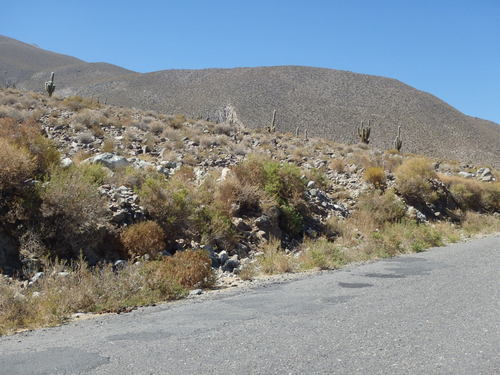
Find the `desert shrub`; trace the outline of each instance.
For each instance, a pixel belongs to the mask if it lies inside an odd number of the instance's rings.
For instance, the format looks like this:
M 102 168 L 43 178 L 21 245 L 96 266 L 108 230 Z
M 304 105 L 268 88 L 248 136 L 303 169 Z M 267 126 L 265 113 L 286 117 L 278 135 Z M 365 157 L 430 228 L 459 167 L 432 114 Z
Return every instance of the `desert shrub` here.
M 195 206 L 196 205 L 185 183 L 172 178 L 167 181 L 159 176 L 151 176 L 146 178 L 139 192 L 140 202 L 152 217 L 155 220 L 162 225 L 166 233 L 173 234 L 181 236 L 191 229 L 192 218 Z
M 186 121 L 186 117 L 185 116 L 181 114 L 178 114 L 168 119 L 169 126 L 170 126 L 175 129 L 180 129 Z
M 383 193 L 375 192 L 366 194 L 360 197 L 358 204 L 358 217 L 363 217 L 367 220 L 373 220 L 376 226 L 380 226 L 387 222 L 396 222 L 400 221 L 404 218 L 406 211 L 406 205 L 396 196 L 392 190 L 388 190 Z
M 364 174 L 364 178 L 366 182 L 370 183 L 376 188 L 381 189 L 385 187 L 386 183 L 386 177 L 383 168 L 379 167 L 369 167 L 365 170 Z
M 471 235 L 483 233 L 489 233 L 500 232 L 500 218 L 492 215 L 484 215 L 473 212 L 467 212 L 461 224 L 463 229 L 466 234 Z
M 77 137 L 78 142 L 82 143 L 83 144 L 89 144 L 93 142 L 94 140 L 94 136 L 89 132 L 83 132 L 85 133 L 80 133 Z
M 222 124 L 216 124 L 214 128 L 214 133 L 217 134 L 223 134 L 227 136 L 230 136 L 233 128 L 234 127 L 228 124 L 220 123 Z
M 340 267 L 347 262 L 341 249 L 333 244 L 333 243 L 324 238 L 314 239 L 316 240 L 306 239 L 301 246 L 301 253 L 299 259 L 300 265 L 305 269 L 317 268 L 322 269 L 334 269 Z
M 278 203 L 284 204 L 288 203 L 291 199 L 301 198 L 305 190 L 305 184 L 301 177 L 301 173 L 299 168 L 291 164 L 280 165 L 279 163 L 272 161 L 268 161 L 263 166 L 264 182 L 263 180 L 264 189 L 268 194 L 277 199 Z
M 80 111 L 81 109 L 88 108 L 99 108 L 100 106 L 98 103 L 86 98 L 83 98 L 79 96 L 71 96 L 73 97 L 68 97 L 64 99 L 61 103 L 62 106 L 67 108 L 71 110 L 72 111 Z
M 158 172 L 144 168 L 135 168 L 132 166 L 127 166 L 127 167 L 116 170 L 113 174 L 108 180 L 117 185 L 123 185 L 133 189 L 140 190 L 144 182 L 149 178 L 156 180 L 161 180 L 161 177 Z
M 175 281 L 185 288 L 202 287 L 212 287 L 215 281 L 211 265 L 211 260 L 207 251 L 199 250 L 187 250 L 185 251 L 176 252 L 172 257 L 168 257 L 163 260 L 168 270 L 169 268 L 173 279 Z
M 304 216 L 307 215 L 307 206 L 304 200 L 305 182 L 301 177 L 302 173 L 297 166 L 290 164 L 281 164 L 259 156 L 251 155 L 247 160 L 233 168 L 233 173 L 242 185 L 251 185 L 259 188 L 280 207 L 280 226 L 285 231 L 295 236 L 302 232 Z
M 429 180 L 434 179 L 437 177 L 431 162 L 427 159 L 423 158 L 412 158 L 404 161 L 395 171 L 396 183 L 396 188 L 400 194 L 407 198 L 414 199 L 422 199 L 425 201 L 431 201 L 435 199 L 432 188 Z
M 16 145 L 29 151 L 33 158 L 35 166 L 33 172 L 36 177 L 43 176 L 53 166 L 58 164 L 60 160 L 60 155 L 53 141 L 43 136 L 39 126 L 35 121 L 29 120 L 19 124 L 11 119 L 8 118 L 4 119 L 0 119 L 0 138 L 3 138 Z
M 95 126 L 100 126 L 98 125 L 106 120 L 100 111 L 89 109 L 83 109 L 73 117 L 73 121 L 78 124 L 80 124 L 88 128 Z
M 100 164 L 89 164 L 85 163 L 78 166 L 78 168 L 85 179 L 86 178 L 92 185 L 100 185 L 104 184 L 108 177 L 112 174 L 107 168 Z
M 240 271 L 237 275 L 243 280 L 253 280 L 258 274 L 257 268 L 255 264 L 256 263 L 247 263 L 242 266 Z
M 413 221 L 402 221 L 398 223 L 387 223 L 380 231 L 372 233 L 372 242 L 368 245 L 378 254 L 384 256 L 393 256 L 401 253 L 416 252 L 420 252 L 430 247 L 443 245 L 442 234 L 433 226 L 422 224 L 418 224 Z
M 49 241 L 57 256 L 66 257 L 77 257 L 82 250 L 90 249 L 102 239 L 103 233 L 102 229 L 107 220 L 107 214 L 106 205 L 99 193 L 96 185 L 77 167 L 64 170 L 53 170 L 50 178 L 44 185 L 40 194 L 42 201 L 42 212 L 43 220 L 41 226 L 45 236 Z
M 25 180 L 32 176 L 35 169 L 35 164 L 33 158 L 28 151 L 13 144 L 6 140 L 7 139 L 0 138 L 0 193 L 4 193 L 9 190 L 16 189 L 22 186 Z
M 323 170 L 325 170 L 322 168 L 316 168 L 308 170 L 305 171 L 305 175 L 309 181 L 314 181 L 317 187 L 323 190 L 325 190 L 328 188 L 329 184 L 328 178 L 326 176 Z
M 455 176 L 449 176 L 441 175 L 440 178 L 450 191 L 462 209 L 467 210 L 498 212 L 500 211 L 500 183 L 497 182 L 491 183 L 477 181 Z
M 152 133 L 156 135 L 160 135 L 163 131 L 165 129 L 165 125 L 162 122 L 158 121 L 154 121 L 149 124 L 149 129 Z
M 120 236 L 121 241 L 125 249 L 131 257 L 143 256 L 147 254 L 154 257 L 160 252 L 165 249 L 165 234 L 162 228 L 154 221 L 143 221 L 126 227 L 122 232 Z
M 114 143 L 112 139 L 111 139 L 108 138 L 103 141 L 101 149 L 101 152 L 114 152 L 115 147 Z
M 253 185 L 243 184 L 240 181 L 236 176 L 230 175 L 216 185 L 213 197 L 215 206 L 220 209 L 228 215 L 240 215 L 253 216 L 258 215 L 261 211 L 262 190 L 258 187 Z
M 294 236 L 298 236 L 302 233 L 304 224 L 304 217 L 299 211 L 296 207 L 285 204 L 281 204 L 280 207 L 280 213 L 279 222 L 280 228 L 290 235 Z
M 258 264 L 263 272 L 267 274 L 277 274 L 282 273 L 293 272 L 296 268 L 296 264 L 295 259 L 285 253 L 281 248 L 281 242 L 277 239 L 271 239 L 261 247 L 262 253 L 257 259 Z
M 337 159 L 330 160 L 329 167 L 338 173 L 344 173 L 345 169 L 345 163 L 343 159 Z
M 201 240 L 218 248 L 224 249 L 230 247 L 234 247 L 238 242 L 240 238 L 228 215 L 213 205 L 209 205 L 207 206 L 201 206 L 194 210 L 190 220 L 191 232 L 195 235 L 197 234 L 201 236 Z

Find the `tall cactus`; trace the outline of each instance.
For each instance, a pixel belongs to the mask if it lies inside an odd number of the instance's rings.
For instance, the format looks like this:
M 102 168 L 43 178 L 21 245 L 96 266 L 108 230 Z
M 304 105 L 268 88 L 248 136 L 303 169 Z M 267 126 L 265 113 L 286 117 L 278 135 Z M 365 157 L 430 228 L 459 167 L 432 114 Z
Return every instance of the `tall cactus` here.
M 53 92 L 54 92 L 56 87 L 54 84 L 54 72 L 52 72 L 50 81 L 45 82 L 45 89 L 50 97 L 52 96 Z
M 398 132 L 396 137 L 394 141 L 394 147 L 399 153 L 402 147 L 402 140 L 400 136 L 400 134 L 401 126 L 398 126 Z
M 276 131 L 276 127 L 275 123 L 276 119 L 276 110 L 273 110 L 272 120 L 270 126 L 269 124 L 268 130 L 271 134 L 272 133 Z
M 358 135 L 362 143 L 369 144 L 369 140 L 371 129 L 371 122 L 369 119 L 368 123 L 368 126 L 366 127 L 365 128 L 364 123 L 362 120 L 361 125 L 361 126 L 357 128 Z

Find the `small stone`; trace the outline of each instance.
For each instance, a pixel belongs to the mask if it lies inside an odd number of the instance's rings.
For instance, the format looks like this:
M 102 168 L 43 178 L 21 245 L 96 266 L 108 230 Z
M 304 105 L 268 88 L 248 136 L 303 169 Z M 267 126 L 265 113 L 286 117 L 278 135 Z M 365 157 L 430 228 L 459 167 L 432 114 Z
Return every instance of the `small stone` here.
M 29 284 L 31 285 L 31 284 L 35 283 L 39 280 L 44 276 L 44 272 L 37 272 L 30 280 Z
M 224 265 L 229 259 L 229 256 L 226 251 L 221 251 L 218 255 L 220 263 L 220 264 Z
M 73 161 L 69 158 L 63 158 L 60 163 L 61 168 L 68 168 L 72 166 L 73 165 Z
M 193 296 L 200 295 L 204 292 L 203 291 L 202 289 L 195 289 L 190 291 L 189 296 Z
M 124 260 L 120 260 L 122 259 L 115 261 L 113 265 L 113 269 L 116 271 L 117 270 L 121 270 L 126 267 L 127 262 Z
M 251 229 L 251 228 L 247 223 L 246 224 L 242 218 L 234 218 L 233 221 L 233 225 L 235 226 L 237 230 L 242 231 L 250 231 Z
M 236 256 L 234 257 L 232 257 L 225 262 L 222 267 L 222 270 L 226 272 L 233 272 L 234 269 L 238 267 L 239 267 L 240 263 Z
M 315 183 L 315 182 L 311 180 L 311 182 L 310 180 L 307 184 L 307 188 L 312 189 L 310 188 L 314 188 L 316 184 Z

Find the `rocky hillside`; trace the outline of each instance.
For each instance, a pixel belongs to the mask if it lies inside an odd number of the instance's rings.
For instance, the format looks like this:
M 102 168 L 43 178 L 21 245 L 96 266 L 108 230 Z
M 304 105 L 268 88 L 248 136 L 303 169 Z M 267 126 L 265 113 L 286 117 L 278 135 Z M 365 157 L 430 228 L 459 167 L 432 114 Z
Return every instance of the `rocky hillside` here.
M 161 111 L 167 113 L 183 113 L 192 118 L 243 125 L 252 128 L 263 128 L 270 123 L 273 110 L 277 110 L 277 125 L 280 131 L 325 138 L 341 143 L 353 143 L 357 141 L 356 128 L 361 122 L 371 120 L 373 124 L 371 144 L 382 149 L 391 149 L 398 125 L 402 128 L 406 152 L 420 153 L 437 157 L 500 166 L 500 126 L 492 122 L 467 116 L 432 95 L 415 89 L 396 80 L 336 70 L 294 66 L 228 69 L 172 70 L 141 74 L 103 63 L 91 64 L 36 48 L 2 36 L 0 40 L 0 69 L 15 80 L 17 87 L 39 91 L 51 70 L 56 72 L 57 94 L 62 95 L 81 95 L 87 97 L 98 97 L 103 101 L 123 106 Z
M 393 151 L 385 152 L 364 144 L 343 145 L 322 139 L 286 133 L 252 130 L 232 124 L 189 119 L 183 115 L 171 115 L 105 105 L 81 97 L 51 98 L 35 93 L 8 89 L 0 91 L 0 234 L 0 267 L 5 270 L 23 266 L 33 269 L 44 255 L 75 259 L 81 252 L 93 264 L 103 260 L 116 261 L 145 254 L 171 254 L 179 250 L 205 248 L 212 254 L 213 264 L 227 271 L 240 267 L 242 261 L 258 253 L 261 245 L 273 238 L 279 239 L 283 247 L 292 250 L 308 238 L 325 237 L 333 240 L 340 232 L 338 223 L 354 215 L 366 195 L 375 199 L 367 209 L 378 211 L 377 205 L 389 204 L 390 217 L 424 221 L 441 219 L 460 220 L 459 209 L 493 213 L 499 211 L 500 189 L 495 179 L 497 172 L 486 167 L 436 159 L 432 161 Z M 127 239 L 127 229 L 145 222 L 157 229 L 152 231 L 158 242 L 138 246 L 134 242 L 153 235 L 149 232 Z M 385 198 L 377 202 L 379 192 Z

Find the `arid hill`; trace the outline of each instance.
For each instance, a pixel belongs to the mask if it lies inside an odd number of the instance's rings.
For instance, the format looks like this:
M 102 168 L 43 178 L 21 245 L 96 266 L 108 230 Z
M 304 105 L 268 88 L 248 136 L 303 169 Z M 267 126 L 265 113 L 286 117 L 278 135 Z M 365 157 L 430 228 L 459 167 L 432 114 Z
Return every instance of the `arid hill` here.
M 103 63 L 86 63 L 70 57 L 53 53 L 4 37 L 0 37 L 0 70 L 6 72 L 6 77 L 15 77 L 17 88 L 40 90 L 50 71 L 56 72 L 56 94 L 65 96 L 74 94 L 99 97 L 113 104 L 158 110 L 168 113 L 183 113 L 191 117 L 220 121 L 232 118 L 234 122 L 253 128 L 266 126 L 270 122 L 273 110 L 277 110 L 277 126 L 279 131 L 307 133 L 311 136 L 320 136 L 343 143 L 357 143 L 356 128 L 362 121 L 372 120 L 371 144 L 380 148 L 391 148 L 398 126 L 402 128 L 404 151 L 431 155 L 437 157 L 500 166 L 500 126 L 496 123 L 467 116 L 431 94 L 420 91 L 393 79 L 328 69 L 297 66 L 191 70 L 170 70 L 141 74 Z

